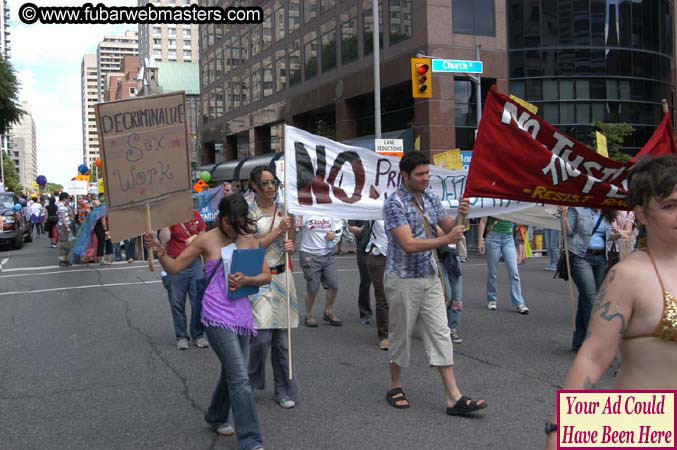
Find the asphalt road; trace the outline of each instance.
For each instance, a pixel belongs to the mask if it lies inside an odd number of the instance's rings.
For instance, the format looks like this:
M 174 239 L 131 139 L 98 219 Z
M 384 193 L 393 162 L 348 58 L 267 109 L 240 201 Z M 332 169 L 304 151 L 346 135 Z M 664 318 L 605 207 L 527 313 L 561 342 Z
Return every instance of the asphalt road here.
M 144 263 L 78 266 L 65 269 L 56 268 L 56 252 L 44 237 L 18 251 L 0 250 L 0 261 L 6 260 L 0 276 L 0 450 L 90 449 L 238 449 L 234 438 L 216 437 L 202 419 L 219 375 L 219 361 L 210 349 L 176 350 L 166 293 L 160 282 L 159 270 L 151 274 Z M 570 351 L 571 321 L 566 284 L 544 271 L 545 262 L 537 257 L 520 266 L 523 292 L 531 314 L 524 316 L 511 311 L 505 267 L 500 268 L 498 311 L 487 311 L 485 300 L 486 266 L 482 257 L 472 257 L 463 266 L 464 313 L 460 330 L 464 342 L 455 346 L 456 375 L 462 392 L 472 397 L 488 399 L 489 407 L 474 418 L 447 417 L 438 372 L 430 368 L 420 340 L 416 344 L 411 366 L 403 372 L 403 384 L 413 407 L 404 411 L 388 407 L 383 396 L 388 387 L 387 354 L 378 350 L 375 325 L 360 325 L 357 310 L 358 273 L 354 256 L 338 257 L 341 281 L 336 311 L 344 320 L 344 327 L 300 328 L 293 333 L 293 367 L 301 395 L 296 409 L 283 410 L 272 401 L 272 372 L 269 365 L 267 390 L 255 393 L 266 449 L 539 449 L 544 443 L 543 423 L 554 410 L 556 388 L 561 384 L 574 356 Z M 298 292 L 304 292 L 305 284 L 300 273 L 295 274 Z M 318 318 L 325 298 L 320 293 L 315 311 Z

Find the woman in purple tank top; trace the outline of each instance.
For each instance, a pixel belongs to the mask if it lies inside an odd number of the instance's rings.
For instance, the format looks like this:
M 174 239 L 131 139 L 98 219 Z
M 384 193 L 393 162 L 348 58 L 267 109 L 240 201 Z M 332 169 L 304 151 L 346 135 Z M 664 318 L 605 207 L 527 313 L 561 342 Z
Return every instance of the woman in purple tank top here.
M 255 334 L 250 303 L 247 297 L 232 300 L 227 295 L 228 291 L 234 291 L 244 286 L 260 286 L 270 283 L 271 277 L 270 269 L 264 259 L 261 274 L 251 277 L 238 273 L 226 275 L 229 271 L 233 250 L 258 248 L 258 241 L 250 235 L 256 232 L 256 225 L 248 216 L 248 204 L 240 193 L 223 198 L 219 204 L 218 227 L 196 237 L 176 259 L 169 257 L 159 241 L 150 234 L 144 236 L 145 245 L 154 249 L 164 270 L 170 274 L 178 273 L 191 265 L 197 257 L 202 256 L 205 261 L 205 273 L 209 281 L 203 296 L 201 320 L 205 326 L 208 340 L 221 363 L 221 374 L 205 418 L 218 434 L 229 436 L 236 434 L 240 450 L 262 449 L 262 436 L 249 381 L 245 359 L 249 337 Z M 235 429 L 228 422 L 228 415 L 232 407 Z

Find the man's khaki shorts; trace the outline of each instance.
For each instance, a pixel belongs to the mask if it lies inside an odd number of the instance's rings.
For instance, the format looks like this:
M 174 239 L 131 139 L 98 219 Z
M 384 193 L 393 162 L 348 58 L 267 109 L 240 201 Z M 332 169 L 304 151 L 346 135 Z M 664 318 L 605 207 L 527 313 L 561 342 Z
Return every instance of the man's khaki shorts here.
M 412 335 L 417 324 L 419 333 L 423 338 L 424 346 L 431 366 L 453 366 L 453 348 L 448 325 L 446 308 L 441 284 L 438 274 L 433 274 L 426 278 L 419 278 L 403 279 L 396 273 L 387 273 L 385 277 L 385 292 L 389 307 L 389 360 L 401 367 L 408 367 L 409 363 L 412 343 Z

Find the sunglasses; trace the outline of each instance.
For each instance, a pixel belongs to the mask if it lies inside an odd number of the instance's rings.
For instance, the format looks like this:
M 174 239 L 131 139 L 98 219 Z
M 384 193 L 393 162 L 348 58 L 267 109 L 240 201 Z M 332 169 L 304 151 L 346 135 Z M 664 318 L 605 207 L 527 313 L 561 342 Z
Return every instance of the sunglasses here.
M 277 184 L 276 180 L 263 180 L 258 183 L 260 187 L 274 186 L 278 185 Z

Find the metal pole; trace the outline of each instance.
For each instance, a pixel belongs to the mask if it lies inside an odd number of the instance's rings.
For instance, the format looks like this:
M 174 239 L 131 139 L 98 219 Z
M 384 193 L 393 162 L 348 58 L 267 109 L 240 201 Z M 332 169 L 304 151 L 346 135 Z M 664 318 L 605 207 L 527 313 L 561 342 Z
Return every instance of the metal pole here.
M 476 92 L 477 102 L 477 110 L 476 114 L 477 126 L 478 131 L 482 115 L 482 108 L 481 85 L 481 74 L 477 74 Z M 480 61 L 480 50 L 481 44 L 476 44 L 475 51 L 476 55 L 475 57 L 476 61 Z
M 379 43 L 380 37 L 378 4 L 378 0 L 372 0 L 373 41 L 374 71 L 374 98 L 375 120 L 375 139 L 381 139 L 381 117 L 380 84 L 380 50 Z

